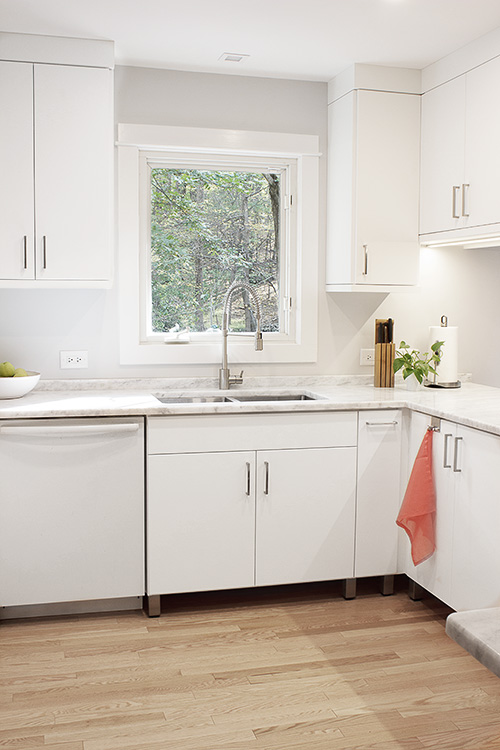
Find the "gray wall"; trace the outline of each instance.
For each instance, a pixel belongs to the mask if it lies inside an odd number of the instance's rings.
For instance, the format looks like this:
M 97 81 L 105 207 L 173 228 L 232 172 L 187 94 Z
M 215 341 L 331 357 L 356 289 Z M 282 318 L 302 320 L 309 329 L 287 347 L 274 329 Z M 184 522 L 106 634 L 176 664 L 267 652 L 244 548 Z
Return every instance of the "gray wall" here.
M 247 366 L 246 374 L 327 374 L 370 373 L 371 369 L 359 367 L 359 348 L 372 346 L 374 317 L 392 316 L 395 320 L 397 340 L 404 338 L 415 347 L 426 348 L 429 325 L 437 325 L 442 314 L 448 315 L 450 324 L 459 325 L 460 345 L 459 370 L 472 372 L 476 381 L 500 386 L 500 356 L 491 346 L 500 312 L 500 296 L 497 291 L 500 274 L 500 250 L 423 250 L 420 289 L 406 294 L 327 294 L 324 290 L 327 99 L 327 84 L 311 82 L 205 74 L 126 67 L 117 67 L 115 77 L 115 122 L 194 126 L 314 134 L 320 137 L 321 162 L 320 243 L 320 268 L 318 281 L 319 337 L 318 362 L 313 364 Z M 217 366 L 183 367 L 127 367 L 119 365 L 117 298 L 119 269 L 113 290 L 0 290 L 0 360 L 11 360 L 18 366 L 39 370 L 44 378 L 73 377 L 111 377 L 215 375 Z M 88 349 L 90 367 L 86 370 L 59 370 L 60 349 Z

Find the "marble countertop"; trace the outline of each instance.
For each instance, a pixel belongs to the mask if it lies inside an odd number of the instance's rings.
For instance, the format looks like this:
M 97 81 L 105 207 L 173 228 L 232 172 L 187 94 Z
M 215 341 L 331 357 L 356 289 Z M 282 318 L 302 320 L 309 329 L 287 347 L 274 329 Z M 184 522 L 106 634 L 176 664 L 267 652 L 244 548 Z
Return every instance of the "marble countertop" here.
M 374 388 L 364 376 L 341 377 L 327 376 L 316 378 L 282 378 L 254 379 L 243 387 L 232 388 L 229 395 L 281 392 L 293 393 L 302 392 L 317 396 L 317 400 L 282 402 L 188 403 L 161 404 L 155 396 L 162 395 L 173 397 L 198 394 L 217 395 L 221 394 L 211 381 L 178 381 L 163 379 L 147 380 L 41 381 L 35 390 L 20 399 L 0 400 L 0 419 L 50 418 L 63 417 L 212 414 L 319 411 L 408 408 L 500 435 L 500 389 L 465 382 L 461 388 L 448 390 L 423 388 L 415 392 L 407 390 L 403 383 L 387 389 Z

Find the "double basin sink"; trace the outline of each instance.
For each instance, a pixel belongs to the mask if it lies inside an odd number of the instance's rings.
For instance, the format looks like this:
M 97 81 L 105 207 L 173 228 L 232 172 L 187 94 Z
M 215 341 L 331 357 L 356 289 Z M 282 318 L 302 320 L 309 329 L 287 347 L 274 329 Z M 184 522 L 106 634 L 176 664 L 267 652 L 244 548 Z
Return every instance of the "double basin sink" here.
M 176 404 L 231 403 L 245 403 L 274 402 L 281 403 L 292 402 L 313 401 L 318 399 L 317 396 L 304 392 L 296 393 L 270 393 L 248 394 L 237 394 L 229 396 L 224 394 L 167 396 L 157 395 L 156 397 L 162 404 Z

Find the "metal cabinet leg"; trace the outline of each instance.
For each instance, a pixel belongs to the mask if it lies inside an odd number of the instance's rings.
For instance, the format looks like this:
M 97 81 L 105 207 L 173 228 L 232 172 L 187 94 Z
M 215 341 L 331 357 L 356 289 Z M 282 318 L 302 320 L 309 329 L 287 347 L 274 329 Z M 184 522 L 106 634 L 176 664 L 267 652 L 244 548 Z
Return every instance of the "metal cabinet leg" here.
M 345 599 L 352 599 L 356 598 L 356 578 L 345 578 L 343 584 L 343 595 Z
M 160 595 L 151 595 L 147 597 L 147 613 L 149 617 L 159 617 L 161 613 Z
M 409 582 L 409 588 L 408 593 L 410 598 L 414 601 L 418 601 L 423 598 L 424 590 L 420 585 L 410 579 Z
M 394 575 L 385 575 L 382 577 L 381 588 L 380 590 L 382 595 L 387 596 L 394 594 Z

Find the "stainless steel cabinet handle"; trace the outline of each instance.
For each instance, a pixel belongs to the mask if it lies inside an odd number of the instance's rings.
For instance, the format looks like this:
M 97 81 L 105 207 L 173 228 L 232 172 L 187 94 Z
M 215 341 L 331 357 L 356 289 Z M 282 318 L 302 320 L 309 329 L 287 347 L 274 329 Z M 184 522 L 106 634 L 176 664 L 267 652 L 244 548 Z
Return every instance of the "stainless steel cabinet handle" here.
M 398 425 L 398 421 L 396 419 L 392 421 L 378 422 L 373 422 L 367 421 L 364 423 L 368 426 L 394 426 Z
M 251 470 L 251 466 L 249 462 L 246 462 L 246 495 L 248 496 L 250 495 L 251 487 L 251 476 L 250 472 Z
M 43 236 L 42 243 L 42 247 L 43 261 L 42 263 L 43 269 L 47 269 L 47 240 L 46 236 Z
M 265 479 L 264 494 L 267 495 L 269 494 L 269 462 L 265 461 L 264 463 L 265 469 Z
M 8 435 L 21 437 L 26 436 L 43 438 L 77 436 L 112 435 L 116 434 L 135 433 L 140 429 L 138 423 L 120 423 L 104 424 L 76 425 L 1 425 L 0 430 L 0 436 Z
M 452 217 L 457 219 L 460 218 L 460 214 L 458 213 L 457 204 L 457 191 L 460 191 L 460 186 L 458 186 L 454 185 L 452 189 Z
M 28 267 L 27 249 L 27 245 L 28 239 L 26 235 L 23 238 L 23 267 L 25 271 Z
M 451 433 L 448 433 L 444 435 L 444 441 L 443 462 L 443 468 L 451 468 L 451 464 L 448 463 L 448 439 L 452 437 L 453 437 Z
M 456 437 L 455 439 L 454 446 L 453 471 L 459 473 L 463 470 L 460 468 L 458 468 L 458 445 L 459 441 L 461 441 L 464 439 L 461 437 Z
M 363 244 L 364 258 L 364 264 L 363 268 L 362 275 L 366 276 L 368 273 L 368 248 L 367 244 Z
M 462 184 L 462 207 L 461 212 L 463 217 L 469 217 L 468 198 L 468 194 L 470 186 L 469 184 Z

